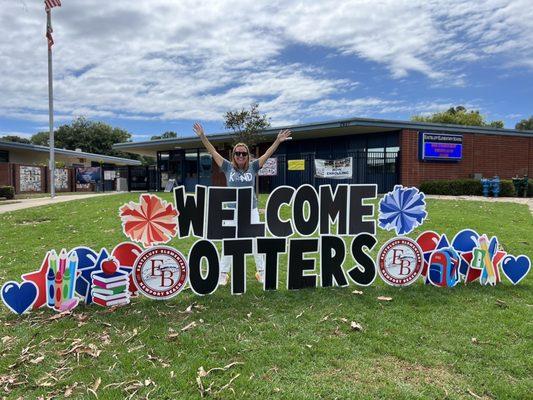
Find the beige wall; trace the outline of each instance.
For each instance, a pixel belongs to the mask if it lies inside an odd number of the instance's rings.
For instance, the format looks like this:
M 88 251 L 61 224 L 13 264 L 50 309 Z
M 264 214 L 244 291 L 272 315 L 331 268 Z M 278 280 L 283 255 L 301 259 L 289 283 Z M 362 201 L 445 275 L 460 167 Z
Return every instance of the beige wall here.
M 40 165 L 47 166 L 48 164 L 49 155 L 47 153 L 24 150 L 19 150 L 9 149 L 9 161 L 15 164 L 36 165 Z M 87 166 L 87 167 L 91 166 L 91 161 L 84 158 L 77 158 L 67 157 L 60 154 L 56 154 L 55 157 L 56 162 L 64 162 L 66 167 L 74 165 L 72 164 Z

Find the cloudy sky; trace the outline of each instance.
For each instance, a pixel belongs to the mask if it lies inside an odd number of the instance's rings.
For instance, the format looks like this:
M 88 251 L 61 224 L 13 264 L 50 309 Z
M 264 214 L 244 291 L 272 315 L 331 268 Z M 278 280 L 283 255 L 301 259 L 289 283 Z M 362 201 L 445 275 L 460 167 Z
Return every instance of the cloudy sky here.
M 75 116 L 84 116 L 125 128 L 134 135 L 134 140 L 147 140 L 151 135 L 173 130 L 182 135 L 190 135 L 192 121 L 203 120 L 208 132 L 223 132 L 222 115 L 228 110 L 246 107 L 255 101 L 270 118 L 273 126 L 352 117 L 368 117 L 388 119 L 409 119 L 411 115 L 443 110 L 453 105 L 463 105 L 478 109 L 491 120 L 500 119 L 511 129 L 517 121 L 533 114 L 533 10 L 530 0 L 443 1 L 435 0 L 324 0 L 317 1 L 171 0 L 62 0 L 63 7 L 53 9 L 54 45 L 54 77 L 56 124 L 69 123 Z M 0 135 L 15 134 L 26 136 L 47 128 L 48 114 L 47 67 L 44 6 L 42 0 L 0 0 Z

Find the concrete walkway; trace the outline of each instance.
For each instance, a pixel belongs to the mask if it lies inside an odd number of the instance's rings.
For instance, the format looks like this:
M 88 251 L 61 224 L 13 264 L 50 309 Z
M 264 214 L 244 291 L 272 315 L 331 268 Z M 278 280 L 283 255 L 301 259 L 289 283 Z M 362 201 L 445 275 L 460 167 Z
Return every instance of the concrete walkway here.
M 433 195 L 426 195 L 426 198 L 432 199 L 455 200 L 477 201 L 492 202 L 508 202 L 520 204 L 524 204 L 528 206 L 531 213 L 533 214 L 533 198 L 504 197 L 500 198 L 487 197 L 479 196 L 455 196 Z
M 77 200 L 81 200 L 93 197 L 106 196 L 112 195 L 126 192 L 109 192 L 105 193 L 94 193 L 70 195 L 56 196 L 53 200 L 49 197 L 39 198 L 22 199 L 18 200 L 8 200 L 5 205 L 0 200 L 0 214 L 13 211 L 30 208 L 60 203 Z

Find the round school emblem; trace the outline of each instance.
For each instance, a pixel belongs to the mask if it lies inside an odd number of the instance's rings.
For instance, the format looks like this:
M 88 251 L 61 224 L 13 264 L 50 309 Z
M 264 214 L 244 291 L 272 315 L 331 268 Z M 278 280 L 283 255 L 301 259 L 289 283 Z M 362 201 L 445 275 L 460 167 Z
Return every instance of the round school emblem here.
M 411 284 L 420 276 L 423 266 L 423 254 L 419 245 L 413 240 L 406 237 L 392 239 L 385 243 L 380 250 L 377 257 L 378 271 L 382 279 L 388 284 L 394 286 L 407 286 Z
M 141 293 L 148 297 L 153 299 L 164 300 L 172 298 L 180 292 L 184 287 L 188 278 L 188 266 L 185 257 L 179 252 L 173 248 L 165 246 L 157 246 L 144 251 L 137 259 L 133 268 L 132 274 L 134 282 Z

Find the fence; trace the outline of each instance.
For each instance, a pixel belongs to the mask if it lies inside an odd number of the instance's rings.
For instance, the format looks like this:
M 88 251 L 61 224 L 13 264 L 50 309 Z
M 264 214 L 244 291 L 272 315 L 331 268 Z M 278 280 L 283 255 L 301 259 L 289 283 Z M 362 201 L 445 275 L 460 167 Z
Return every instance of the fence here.
M 332 153 L 326 158 L 321 156 L 320 159 L 327 159 L 331 160 L 340 159 L 347 157 L 352 157 L 352 179 L 339 179 L 319 178 L 315 176 L 315 170 L 314 161 L 316 157 L 314 153 L 303 153 L 295 155 L 277 155 L 277 175 L 268 177 L 259 177 L 259 190 L 264 193 L 269 192 L 278 186 L 285 185 L 294 187 L 298 187 L 302 184 L 310 184 L 317 188 L 321 185 L 330 184 L 334 189 L 337 184 L 344 183 L 352 184 L 365 183 L 376 183 L 378 186 L 378 192 L 382 193 L 390 191 L 399 181 L 399 151 L 376 151 L 355 150 L 346 152 Z M 304 160 L 305 168 L 303 171 L 292 171 L 288 170 L 288 160 Z

